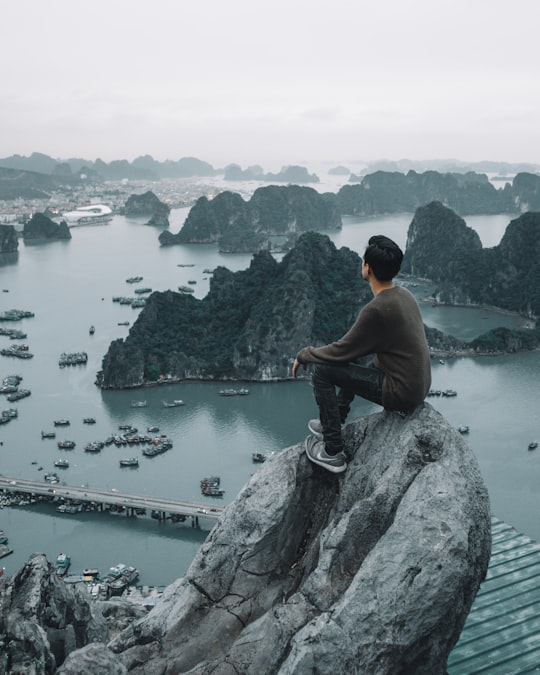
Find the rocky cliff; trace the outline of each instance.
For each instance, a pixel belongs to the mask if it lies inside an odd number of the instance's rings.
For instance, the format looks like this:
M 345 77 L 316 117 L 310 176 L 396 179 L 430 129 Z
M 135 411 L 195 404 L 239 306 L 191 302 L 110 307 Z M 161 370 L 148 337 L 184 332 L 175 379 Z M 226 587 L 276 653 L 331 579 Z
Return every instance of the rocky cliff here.
M 127 200 L 124 207 L 124 212 L 127 217 L 132 216 L 136 217 L 143 216 L 150 216 L 150 220 L 146 224 L 160 227 L 169 227 L 169 222 L 168 218 L 170 211 L 170 207 L 166 204 L 160 201 L 158 197 L 150 190 L 140 195 L 132 194 Z
M 405 417 L 385 411 L 355 420 L 343 430 L 349 464 L 346 473 L 336 476 L 308 462 L 301 444 L 286 449 L 263 464 L 221 516 L 184 577 L 170 585 L 158 605 L 147 614 L 123 613 L 125 629 L 117 635 L 103 622 L 104 604 L 95 606 L 62 585 L 40 556 L 33 559 L 8 585 L 0 604 L 0 638 L 3 643 L 3 673 L 132 673 L 136 675 L 159 675 L 177 673 L 236 675 L 288 675 L 369 673 L 375 675 L 444 675 L 447 658 L 458 638 L 487 567 L 491 550 L 489 497 L 473 454 L 461 436 L 427 403 Z M 92 659 L 99 670 L 87 670 Z
M 461 215 L 507 213 L 519 212 L 518 201 L 510 185 L 497 189 L 492 185 L 486 175 L 469 172 L 464 174 L 429 171 L 420 174 L 412 170 L 405 174 L 398 172 L 377 171 L 362 178 L 359 184 L 343 186 L 338 192 L 337 197 L 340 210 L 343 215 L 369 216 L 386 213 L 413 212 L 419 207 L 433 201 L 440 201 Z
M 18 251 L 18 238 L 17 233 L 13 225 L 0 225 L 0 253 L 12 253 Z
M 244 170 L 237 164 L 232 164 L 225 167 L 224 172 L 224 179 L 229 181 L 248 180 L 254 180 L 272 182 L 281 182 L 298 184 L 315 183 L 319 183 L 319 177 L 315 174 L 310 174 L 306 168 L 301 166 L 291 165 L 283 167 L 279 173 L 265 173 L 260 165 L 253 165 Z
M 98 382 L 104 389 L 138 386 L 165 377 L 176 379 L 225 379 L 270 380 L 289 377 L 291 364 L 299 348 L 308 344 L 325 344 L 344 334 L 354 320 L 360 308 L 371 296 L 369 287 L 360 277 L 360 257 L 348 248 L 337 249 L 326 235 L 307 233 L 300 237 L 295 247 L 279 263 L 266 251 L 256 253 L 248 269 L 233 273 L 225 268 L 215 269 L 208 295 L 200 301 L 189 295 L 170 291 L 151 294 L 126 339 L 112 342 L 103 360 Z
M 306 231 L 334 230 L 341 228 L 341 219 L 335 194 L 321 194 L 312 188 L 296 185 L 259 187 L 247 203 L 238 194 L 227 191 L 219 194 L 211 201 L 202 196 L 191 209 L 181 230 L 175 235 L 169 232 L 161 233 L 159 240 L 162 245 L 169 245 L 185 243 L 218 243 L 221 252 L 254 252 L 264 249 L 290 249 L 300 234 Z
M 466 225 L 465 221 L 439 202 L 433 202 L 417 209 L 408 231 L 407 244 L 402 271 L 417 276 L 426 277 L 438 282 L 439 286 L 436 296 L 441 302 L 489 305 L 517 312 L 533 318 L 540 317 L 540 270 L 538 263 L 540 256 L 540 212 L 527 212 L 510 222 L 499 245 L 492 248 L 484 249 L 477 234 Z
M 23 235 L 23 241 L 38 240 L 48 240 L 71 239 L 72 235 L 66 222 L 56 223 L 43 213 L 36 213 L 24 224 Z

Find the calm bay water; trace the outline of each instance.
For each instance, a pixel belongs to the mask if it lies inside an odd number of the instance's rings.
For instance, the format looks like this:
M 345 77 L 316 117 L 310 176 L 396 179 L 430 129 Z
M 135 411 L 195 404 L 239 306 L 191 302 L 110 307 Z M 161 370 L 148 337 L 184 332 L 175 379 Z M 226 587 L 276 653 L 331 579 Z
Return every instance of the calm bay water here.
M 25 245 L 21 240 L 18 254 L 0 259 L 0 307 L 0 311 L 17 308 L 35 311 L 35 317 L 4 326 L 24 329 L 33 359 L 23 361 L 0 356 L 0 378 L 16 372 L 24 377 L 22 386 L 32 390 L 32 396 L 17 403 L 19 418 L 0 428 L 0 471 L 4 476 L 40 479 L 58 457 L 67 456 L 71 465 L 61 476 L 66 483 L 213 503 L 199 494 L 199 479 L 205 475 L 220 474 L 226 494 L 220 505 L 229 503 L 257 468 L 251 461 L 251 452 L 276 452 L 305 438 L 307 420 L 317 414 L 308 381 L 249 385 L 249 397 L 219 397 L 220 383 L 185 383 L 132 391 L 100 391 L 93 382 L 111 340 L 126 336 L 130 326 L 117 325 L 125 321 L 133 323 L 138 311 L 111 301 L 114 295 L 132 295 L 135 286 L 164 290 L 195 281 L 195 296 L 204 297 L 210 285 L 206 268 L 224 265 L 233 270 L 244 269 L 250 263 L 250 255 L 220 255 L 214 246 L 159 247 L 157 230 L 117 215 L 109 225 L 72 229 L 72 241 Z M 450 360 L 433 366 L 434 387 L 457 389 L 457 398 L 429 400 L 453 425 L 470 425 L 468 440 L 479 461 L 490 492 L 494 514 L 536 539 L 540 539 L 538 519 L 538 478 L 540 454 L 526 450 L 529 442 L 540 435 L 540 419 L 534 399 L 540 356 L 537 352 L 504 357 Z M 52 505 L 0 510 L 0 528 L 6 531 L 15 554 L 1 560 L 9 575 L 18 569 L 33 551 L 44 551 L 52 562 L 61 550 L 71 554 L 74 573 L 92 565 L 104 570 L 120 561 L 139 567 L 142 584 L 166 584 L 183 574 L 209 530 L 109 514 L 59 514 Z M 497 325 L 521 326 L 521 318 L 485 310 L 431 307 L 429 284 L 410 287 L 420 300 L 425 323 L 467 340 Z M 118 459 L 140 453 L 140 449 L 107 447 L 98 454 L 84 453 L 86 442 L 103 439 L 128 422 L 142 431 L 155 424 L 175 442 L 172 451 L 151 459 L 140 457 L 139 469 L 120 469 Z M 382 231 L 404 246 L 411 214 L 365 220 L 346 219 L 342 231 L 330 235 L 338 246 L 348 246 L 361 253 L 370 234 Z M 474 225 L 486 247 L 497 244 L 510 217 L 476 217 Z M 57 360 L 62 352 L 87 351 L 88 365 L 59 369 Z M 378 407 L 356 399 L 352 417 L 376 411 Z M 171 231 L 177 232 L 187 214 L 186 208 L 172 212 Z M 63 438 L 77 441 L 74 451 L 59 451 L 55 442 Z M 183 398 L 184 407 L 166 409 L 162 401 Z M 70 427 L 53 429 L 53 419 L 69 418 Z M 56 431 L 57 439 L 41 440 L 41 431 Z M 145 398 L 147 408 L 131 408 L 131 401 Z M 139 274 L 144 281 L 133 286 L 124 280 Z M 95 417 L 96 425 L 82 424 L 85 417 Z M 7 337 L 0 337 L 3 347 L 13 343 Z M 95 325 L 95 335 L 89 336 L 89 325 Z

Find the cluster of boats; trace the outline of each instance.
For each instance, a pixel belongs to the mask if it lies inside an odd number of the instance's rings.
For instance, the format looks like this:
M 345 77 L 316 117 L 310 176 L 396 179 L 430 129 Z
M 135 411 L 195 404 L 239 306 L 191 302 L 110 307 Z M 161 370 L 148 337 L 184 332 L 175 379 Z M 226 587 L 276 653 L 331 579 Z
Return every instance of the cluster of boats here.
M 9 337 L 11 339 L 23 340 L 27 338 L 27 334 L 22 331 L 15 329 L 11 329 L 0 327 L 0 335 Z
M 225 494 L 225 490 L 221 489 L 220 484 L 220 476 L 210 476 L 200 480 L 201 493 L 206 496 L 217 497 L 221 497 Z
M 13 408 L 8 408 L 0 412 L 0 424 L 4 424 L 18 417 L 18 413 L 17 409 Z
M 122 305 L 129 305 L 133 308 L 140 308 L 144 307 L 146 303 L 146 299 L 140 297 L 136 298 L 125 296 L 113 296 L 112 300 Z
M 9 347 L 0 349 L 0 354 L 7 356 L 14 357 L 22 359 L 28 359 L 33 358 L 34 355 L 30 352 L 27 344 L 23 343 L 21 344 L 13 345 Z
M 434 389 L 430 389 L 428 392 L 427 396 L 430 397 L 436 397 L 440 396 L 449 397 L 453 397 L 457 396 L 457 392 L 455 390 L 451 389 L 442 390 Z
M 59 360 L 59 367 L 63 367 L 73 365 L 86 364 L 88 360 L 88 353 L 84 352 L 66 353 L 61 353 Z
M 25 310 L 15 309 L 12 309 L 0 312 L 0 321 L 18 321 L 24 318 L 31 318 L 35 316 L 33 312 Z
M 177 407 L 185 405 L 183 400 L 176 399 L 171 402 L 162 401 L 164 407 L 169 408 Z M 135 408 L 140 408 L 147 407 L 147 400 L 134 400 L 130 402 L 130 407 Z
M 127 424 L 120 424 L 119 428 L 120 434 L 112 434 L 104 440 L 89 441 L 84 447 L 84 451 L 90 453 L 98 453 L 106 446 L 115 445 L 119 447 L 123 446 L 142 445 L 149 446 L 143 449 L 142 454 L 149 457 L 158 455 L 173 447 L 172 441 L 164 434 L 159 435 L 159 427 L 149 426 L 146 434 L 139 434 L 137 428 Z M 139 467 L 139 461 L 135 456 L 119 460 L 120 467 Z M 75 448 L 76 442 L 72 440 L 61 440 L 56 443 L 59 449 L 69 450 Z M 69 468 L 69 461 L 65 459 L 55 460 L 55 466 L 61 468 Z M 41 431 L 41 439 L 55 439 L 56 432 Z M 59 419 L 54 421 L 54 426 L 69 426 L 71 422 L 67 419 Z M 95 418 L 84 418 L 83 422 L 90 424 L 95 423 Z M 177 401 L 172 405 L 178 405 Z
M 7 395 L 7 400 L 11 402 L 14 402 L 22 399 L 27 397 L 31 395 L 31 390 L 27 389 L 16 389 L 18 390 L 14 392 Z
M 235 389 L 231 388 L 227 388 L 219 391 L 219 395 L 222 396 L 242 396 L 247 395 L 249 394 L 249 390 L 245 388 Z
M 2 378 L 2 383 L 0 387 L 0 394 L 7 394 L 14 393 L 18 391 L 19 385 L 23 378 L 18 375 L 10 375 Z

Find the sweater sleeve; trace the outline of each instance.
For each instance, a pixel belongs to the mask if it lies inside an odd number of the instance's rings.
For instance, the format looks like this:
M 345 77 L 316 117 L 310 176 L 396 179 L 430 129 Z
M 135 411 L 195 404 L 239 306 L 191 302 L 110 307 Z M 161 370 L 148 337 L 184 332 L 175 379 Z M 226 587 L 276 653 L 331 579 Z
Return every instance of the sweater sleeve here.
M 377 308 L 370 302 L 363 308 L 354 324 L 344 336 L 335 342 L 322 347 L 309 346 L 302 349 L 296 357 L 300 364 L 317 363 L 341 364 L 353 361 L 358 358 L 375 352 L 377 346 L 380 342 L 381 320 Z

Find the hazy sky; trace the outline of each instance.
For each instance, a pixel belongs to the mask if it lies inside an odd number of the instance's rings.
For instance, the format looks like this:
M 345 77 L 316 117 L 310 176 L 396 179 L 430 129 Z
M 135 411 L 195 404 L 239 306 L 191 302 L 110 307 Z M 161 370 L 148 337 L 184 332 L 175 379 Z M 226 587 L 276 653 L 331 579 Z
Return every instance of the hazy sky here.
M 37 151 L 59 158 L 78 157 L 108 161 L 148 154 L 159 160 L 195 156 L 219 167 L 228 164 L 284 164 L 325 160 L 341 162 L 384 158 L 490 160 L 540 162 L 539 0 L 266 0 L 90 0 L 15 0 L 2 4 L 0 28 L 1 88 L 0 113 L 0 157 Z

